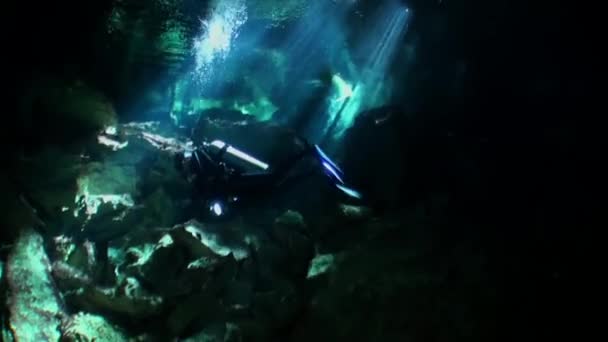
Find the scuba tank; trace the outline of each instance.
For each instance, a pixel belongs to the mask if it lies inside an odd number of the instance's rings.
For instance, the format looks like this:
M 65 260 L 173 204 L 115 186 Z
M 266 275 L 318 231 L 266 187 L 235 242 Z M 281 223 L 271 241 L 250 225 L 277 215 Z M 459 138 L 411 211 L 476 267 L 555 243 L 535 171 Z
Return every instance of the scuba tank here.
M 242 170 L 251 171 L 266 171 L 270 168 L 268 164 L 220 140 L 215 140 L 209 143 L 205 142 L 203 145 L 205 149 L 216 161 L 224 163 L 230 167 L 234 167 Z

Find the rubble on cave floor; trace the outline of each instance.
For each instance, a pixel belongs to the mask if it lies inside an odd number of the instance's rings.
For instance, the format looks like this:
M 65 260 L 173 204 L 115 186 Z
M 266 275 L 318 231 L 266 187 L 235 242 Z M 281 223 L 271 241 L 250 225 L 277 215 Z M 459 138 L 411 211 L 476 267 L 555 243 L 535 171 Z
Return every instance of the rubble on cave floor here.
M 175 170 L 171 158 L 160 149 L 133 132 L 141 130 L 176 143 L 181 137 L 154 123 L 121 125 L 110 135 L 123 149 L 94 142 L 72 168 L 65 165 L 58 170 L 72 169 L 74 188 L 56 188 L 57 197 L 32 196 L 32 203 L 41 208 L 58 208 L 47 215 L 49 229 L 26 230 L 12 247 L 3 267 L 1 293 L 9 297 L 9 325 L 3 327 L 3 334 L 23 340 L 25 332 L 39 339 L 75 341 L 125 341 L 129 340 L 232 341 L 305 340 L 317 338 L 313 332 L 324 330 L 324 324 L 333 324 L 335 340 L 355 334 L 348 328 L 365 321 L 365 314 L 381 328 L 390 324 L 414 324 L 416 320 L 410 317 L 391 321 L 378 307 L 391 302 L 407 305 L 420 303 L 413 294 L 422 293 L 426 298 L 445 283 L 445 271 L 431 272 L 419 267 L 432 248 L 424 236 L 403 236 L 404 232 L 425 231 L 424 225 L 404 215 L 395 223 L 385 218 L 378 220 L 369 208 L 347 204 L 336 205 L 317 218 L 294 210 L 248 212 L 233 220 L 222 222 L 201 222 L 183 213 L 187 187 Z M 371 308 L 362 315 L 356 315 L 355 304 Z M 408 241 L 403 250 L 391 241 Z M 31 296 L 20 284 L 31 284 Z M 284 337 L 288 331 L 294 333 L 290 340 Z M 389 336 L 379 333 L 369 338 Z M 449 315 L 458 316 L 458 308 Z
M 3 285 L 7 284 L 10 303 L 20 303 L 11 307 L 12 325 L 4 328 L 3 332 L 20 340 L 27 340 L 22 334 L 36 334 L 38 340 L 86 341 L 119 341 L 134 338 L 166 340 L 178 338 L 190 341 L 209 340 L 216 341 L 269 340 L 298 316 L 305 302 L 298 294 L 313 250 L 313 245 L 305 218 L 294 210 L 251 213 L 227 222 L 202 222 L 187 218 L 180 203 L 187 197 L 187 187 L 175 169 L 170 154 L 142 138 L 141 131 L 177 142 L 181 137 L 156 123 L 125 124 L 100 133 L 119 143 L 110 145 L 105 139 L 90 142 L 79 155 L 66 156 L 67 152 L 51 151 L 46 160 L 62 160 L 65 164 L 55 169 L 51 163 L 48 172 L 49 179 L 69 168 L 72 172 L 60 181 L 73 186 L 56 187 L 57 197 L 32 196 L 31 202 L 38 208 L 45 208 L 47 227 L 39 227 L 38 232 L 29 229 L 11 249 L 11 256 L 3 267 Z M 19 284 L 30 283 L 31 279 L 37 279 L 34 295 L 17 291 Z M 24 263 L 37 266 L 26 272 L 17 272 Z M 25 324 L 37 325 L 39 331 L 26 328 Z M 33 302 L 42 295 L 48 302 Z M 37 304 L 50 307 L 39 311 Z
M 110 246 L 108 261 L 115 276 L 112 282 L 101 282 L 99 271 L 101 267 L 96 243 L 60 236 L 45 242 L 40 234 L 28 230 L 13 247 L 7 266 L 6 282 L 9 288 L 11 308 L 11 330 L 17 340 L 26 340 L 33 334 L 36 340 L 56 340 L 75 341 L 90 340 L 94 336 L 96 341 L 122 341 L 130 337 L 125 331 L 132 327 L 135 333 L 144 330 L 143 337 L 160 336 L 164 338 L 183 337 L 185 341 L 196 341 L 206 338 L 217 338 L 210 341 L 238 341 L 244 339 L 265 340 L 296 316 L 302 303 L 297 294 L 298 284 L 269 265 L 261 264 L 269 259 L 254 260 L 253 253 L 262 258 L 270 244 L 248 245 L 246 241 L 261 241 L 262 237 L 254 233 L 238 235 L 228 227 L 208 227 L 196 220 L 158 231 L 151 230 L 148 237 L 138 232 L 137 238 L 126 236 Z M 281 221 L 282 227 L 288 229 L 288 222 Z M 278 252 L 285 246 L 273 245 Z
M 65 305 L 64 298 L 65 293 L 61 292 L 57 286 L 57 280 L 52 271 L 51 261 L 45 249 L 45 242 L 40 234 L 30 229 L 23 231 L 15 243 L 6 263 L 2 269 L 6 271 L 2 278 L 2 288 L 8 307 L 8 319 L 2 322 L 8 322 L 8 327 L 3 326 L 2 335 L 4 341 L 105 341 L 110 342 L 127 341 L 127 337 L 119 328 L 100 316 L 79 312 L 72 313 L 73 309 Z

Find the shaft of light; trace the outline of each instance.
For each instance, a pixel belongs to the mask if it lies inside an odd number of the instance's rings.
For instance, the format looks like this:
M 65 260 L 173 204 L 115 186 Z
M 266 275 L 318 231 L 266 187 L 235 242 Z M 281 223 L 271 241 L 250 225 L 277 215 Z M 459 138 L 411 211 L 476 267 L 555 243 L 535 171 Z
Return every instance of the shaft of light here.
M 389 4 L 381 9 L 373 22 L 377 26 L 377 30 L 371 30 L 368 39 L 363 41 L 360 47 L 362 51 L 372 51 L 360 76 L 348 99 L 344 100 L 344 105 L 336 108 L 340 110 L 334 115 L 336 122 L 335 127 L 331 127 L 334 138 L 340 138 L 344 133 L 354 122 L 360 112 L 383 104 L 382 91 L 386 89 L 385 82 L 390 65 L 393 61 L 396 50 L 407 29 L 407 25 L 411 16 L 410 10 L 398 4 Z

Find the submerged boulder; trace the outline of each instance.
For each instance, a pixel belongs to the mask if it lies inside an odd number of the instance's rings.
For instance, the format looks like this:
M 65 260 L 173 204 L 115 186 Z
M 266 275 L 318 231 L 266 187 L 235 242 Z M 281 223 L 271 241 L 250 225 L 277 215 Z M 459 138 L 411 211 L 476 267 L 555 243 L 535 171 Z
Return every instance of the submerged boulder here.
M 180 195 L 184 197 L 183 181 L 175 169 L 170 154 L 159 150 L 141 137 L 144 132 L 160 129 L 157 125 L 142 123 L 108 127 L 108 136 L 124 142 L 118 150 L 107 149 L 98 151 L 102 160 L 87 163 L 77 179 L 78 191 L 76 195 L 74 215 L 80 219 L 78 236 L 89 240 L 106 242 L 119 238 L 132 231 L 153 227 L 173 225 L 178 215 L 175 203 L 179 203 Z
M 80 312 L 63 320 L 61 327 L 62 333 L 61 342 L 125 342 L 129 340 L 121 330 L 121 329 L 109 323 L 106 319 L 101 316 L 91 314 L 82 312 Z
M 147 250 L 146 245 L 139 247 L 132 247 L 128 251 L 132 256 L 133 262 L 123 267 L 124 272 L 143 280 L 150 290 L 166 298 L 170 298 L 191 293 L 199 290 L 202 286 L 225 262 L 222 256 L 218 255 L 202 243 L 193 235 L 186 231 L 182 227 L 178 227 L 164 235 L 151 250 Z
M 13 342 L 14 338 L 12 333 L 7 325 L 9 321 L 7 314 L 7 310 L 3 308 L 0 312 L 0 340 L 8 342 Z M 5 268 L 5 264 L 4 260 L 0 259 L 0 300 L 2 303 L 6 303 L 7 293 L 5 273 L 4 266 Z
M 306 273 L 307 264 L 314 254 L 313 242 L 307 231 L 307 226 L 301 214 L 295 211 L 289 210 L 275 220 L 272 231 L 274 240 L 279 244 L 282 250 L 286 252 L 285 264 L 281 265 L 283 273 L 288 274 L 296 278 L 303 278 Z
M 57 258 L 52 265 L 52 274 L 67 303 L 70 307 L 91 312 L 99 312 L 119 317 L 133 319 L 143 319 L 157 314 L 162 310 L 163 299 L 152 295 L 141 287 L 138 280 L 123 274 L 117 274 L 112 260 L 106 260 L 102 262 L 98 259 L 99 254 L 94 244 L 89 241 L 81 243 L 75 243 L 64 237 L 55 238 L 55 254 Z M 106 275 L 111 272 L 112 278 Z
M 243 224 L 241 221 L 235 222 L 230 222 L 219 224 L 203 224 L 195 220 L 192 220 L 183 225 L 183 230 L 193 236 L 205 246 L 210 249 L 216 254 L 222 256 L 232 255 L 237 260 L 243 260 L 249 256 L 249 248 L 246 239 L 245 232 L 238 229 L 243 229 Z
M 19 341 L 58 341 L 61 335 L 60 330 L 61 321 L 65 314 L 61 297 L 55 287 L 51 272 L 51 264 L 45 250 L 42 236 L 32 230 L 28 229 L 23 231 L 15 243 L 7 261 L 6 273 L 9 295 L 7 303 L 10 314 L 9 323 L 15 339 Z
M 319 276 L 330 271 L 334 265 L 335 260 L 336 256 L 332 254 L 317 254 L 310 262 L 310 264 L 307 275 L 307 278 L 314 278 Z
M 132 278 L 127 278 L 123 283 L 116 287 L 105 288 L 88 284 L 84 281 L 78 290 L 70 291 L 65 294 L 65 300 L 72 306 L 81 310 L 102 313 L 128 320 L 142 321 L 148 318 L 157 316 L 163 310 L 163 298 L 150 295 L 141 287 L 136 279 Z M 74 275 L 70 275 L 74 280 L 78 280 Z M 64 273 L 64 277 L 69 275 Z
M 79 190 L 84 194 L 85 192 L 91 195 L 114 194 L 134 194 L 136 191 L 137 176 L 134 164 L 116 163 L 112 163 L 111 158 L 107 159 L 111 159 L 104 163 L 99 162 L 89 163 L 81 176 L 78 180 Z

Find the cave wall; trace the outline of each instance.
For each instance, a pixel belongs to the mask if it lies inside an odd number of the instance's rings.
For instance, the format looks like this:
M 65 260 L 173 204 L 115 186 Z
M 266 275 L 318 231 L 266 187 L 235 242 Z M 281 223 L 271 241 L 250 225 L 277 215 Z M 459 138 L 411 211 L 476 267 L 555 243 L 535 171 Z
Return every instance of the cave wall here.
M 398 162 L 409 172 L 392 172 L 394 183 L 410 190 L 408 199 L 415 203 L 431 193 L 449 193 L 448 202 L 455 203 L 448 218 L 450 224 L 432 232 L 448 240 L 454 238 L 470 241 L 473 247 L 482 248 L 488 259 L 486 266 L 501 302 L 503 331 L 516 336 L 527 327 L 535 329 L 539 337 L 546 336 L 549 325 L 534 319 L 541 316 L 555 326 L 569 323 L 562 313 L 567 300 L 554 300 L 570 289 L 562 280 L 572 269 L 559 254 L 570 249 L 577 241 L 569 241 L 571 231 L 579 225 L 578 210 L 586 196 L 574 183 L 578 176 L 575 162 L 578 151 L 572 144 L 577 139 L 575 102 L 588 86 L 584 79 L 589 68 L 579 54 L 580 28 L 567 23 L 567 10 L 548 1 L 532 2 L 432 1 L 413 0 L 408 3 L 416 14 L 393 72 L 401 78 L 393 102 L 399 109 L 392 112 L 403 117 L 389 129 L 371 132 L 371 136 L 382 140 L 379 146 L 392 146 L 392 151 L 412 152 Z M 39 4 L 21 3 L 9 12 L 15 21 L 9 39 L 9 65 L 19 66 L 7 70 L 17 98 L 43 75 L 52 74 L 61 79 L 82 79 L 116 102 L 120 111 L 126 107 L 119 103 L 148 87 L 158 77 L 175 75 L 186 55 L 179 45 L 154 45 L 155 40 L 163 31 L 163 23 L 178 22 L 187 30 L 198 25 L 192 16 L 184 15 L 171 22 L 175 14 L 164 7 L 143 6 L 143 1 L 120 1 L 127 17 L 123 25 L 108 33 L 108 20 L 116 3 L 108 1 L 82 2 L 73 1 Z M 2 125 L 2 137 L 9 152 L 8 159 L 17 158 L 11 148 L 29 134 L 50 134 L 36 116 L 21 126 Z M 388 165 L 395 160 L 389 155 L 376 156 Z M 364 159 L 353 164 L 377 166 L 370 172 L 378 172 L 377 163 L 366 163 Z M 362 9 L 373 6 L 375 1 L 359 1 Z M 22 215 L 25 222 L 33 221 L 28 212 Z M 199 6 L 198 2 L 191 1 L 183 6 Z M 20 110 L 9 107 L 8 116 Z M 571 69 L 564 67 L 571 63 L 579 66 Z M 364 144 L 374 154 L 374 145 Z M 387 183 L 388 179 L 378 176 L 378 181 Z M 399 192 L 388 199 L 400 199 Z M 10 189 L 16 195 L 21 189 Z M 23 204 L 9 202 L 18 208 Z M 361 153 L 361 148 L 350 153 Z

